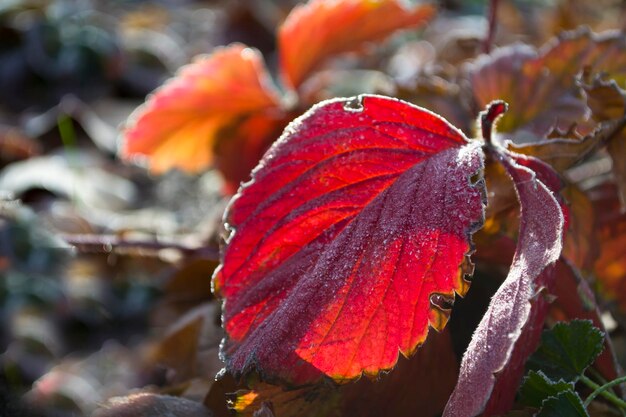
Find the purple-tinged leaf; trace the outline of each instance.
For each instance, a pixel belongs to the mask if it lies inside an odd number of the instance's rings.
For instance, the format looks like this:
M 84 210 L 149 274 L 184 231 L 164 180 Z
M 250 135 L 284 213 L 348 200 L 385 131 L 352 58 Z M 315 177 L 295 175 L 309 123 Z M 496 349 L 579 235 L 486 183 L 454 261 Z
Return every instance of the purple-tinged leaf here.
M 462 361 L 459 379 L 456 387 L 444 411 L 444 416 L 475 416 L 483 411 L 492 392 L 496 381 L 496 374 L 505 368 L 510 360 L 514 348 L 531 316 L 531 300 L 541 288 L 537 285 L 539 278 L 547 267 L 558 259 L 561 251 L 564 218 L 561 207 L 550 189 L 540 181 L 534 171 L 516 162 L 515 156 L 505 150 L 494 150 L 494 154 L 503 165 L 514 182 L 521 207 L 519 237 L 511 269 L 505 281 L 493 297 L 486 313 L 474 334 Z

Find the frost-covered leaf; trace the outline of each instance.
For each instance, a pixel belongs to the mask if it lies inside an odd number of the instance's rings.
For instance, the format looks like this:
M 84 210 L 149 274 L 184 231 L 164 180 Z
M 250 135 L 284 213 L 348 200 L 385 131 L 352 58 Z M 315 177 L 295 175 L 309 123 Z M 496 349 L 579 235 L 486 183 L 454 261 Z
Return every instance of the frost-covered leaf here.
M 471 251 L 470 235 L 481 223 L 483 216 L 483 182 L 471 183 L 469 178 L 482 169 L 482 153 L 479 142 L 469 142 L 462 133 L 441 118 L 425 110 L 394 99 L 367 95 L 354 99 L 335 99 L 319 104 L 289 126 L 254 171 L 252 181 L 245 185 L 231 203 L 226 218 L 233 231 L 224 253 L 223 262 L 213 281 L 215 291 L 224 298 L 224 326 L 228 334 L 223 350 L 228 370 L 238 375 L 256 369 L 264 376 L 299 383 L 312 382 L 325 374 L 340 382 L 365 374 L 374 375 L 395 365 L 399 352 L 409 356 L 426 338 L 429 326 L 440 330 L 446 324 L 455 292 L 464 295 L 470 286 L 464 275 L 472 271 L 466 254 Z
M 590 320 L 596 328 L 604 331 L 604 326 L 601 317 L 601 313 L 596 302 L 594 294 L 588 283 L 572 265 L 562 258 L 555 265 L 557 277 L 552 292 L 555 298 L 550 307 L 550 316 L 552 321 Z M 621 371 L 616 359 L 615 352 L 608 336 L 605 331 L 604 348 L 592 366 L 607 380 L 614 380 L 620 375 Z
M 537 417 L 589 417 L 589 415 L 586 411 L 579 395 L 571 390 L 569 391 L 565 391 L 558 393 L 555 397 L 549 398 L 544 402 L 541 410 L 537 415 Z
M 216 49 L 212 54 L 199 57 L 192 63 L 182 68 L 178 74 L 150 96 L 145 104 L 134 112 L 124 130 L 121 154 L 125 159 L 146 158 L 152 171 L 162 172 L 174 167 L 193 172 L 197 172 L 207 168 L 214 161 L 216 143 L 225 129 L 247 117 L 262 116 L 268 120 L 280 119 L 282 112 L 278 93 L 272 84 L 259 52 L 240 44 L 232 45 Z
M 316 66 L 325 60 L 339 53 L 357 51 L 369 42 L 379 41 L 389 36 L 399 29 L 416 28 L 425 24 L 434 16 L 435 8 L 429 4 L 408 6 L 402 0 L 336 0 L 332 1 L 320 0 L 312 0 L 307 3 L 296 7 L 290 14 L 279 30 L 278 37 L 282 73 L 288 87 L 297 88 Z
M 550 188 L 555 187 L 546 167 L 529 160 L 522 165 L 523 158 L 502 150 L 494 150 L 495 155 L 503 165 L 512 179 L 516 189 L 521 207 L 519 236 L 513 261 L 507 278 L 495 294 L 464 355 L 457 385 L 446 407 L 444 416 L 476 415 L 482 412 L 494 388 L 496 374 L 507 367 L 517 343 L 524 334 L 525 327 L 529 322 L 535 328 L 543 323 L 541 311 L 532 310 L 531 301 L 540 287 L 547 284 L 544 269 L 557 260 L 561 250 L 561 240 L 564 221 L 562 209 Z M 535 172 L 524 165 L 537 165 L 543 171 L 542 175 L 549 184 L 544 184 Z M 516 376 L 519 372 L 517 368 L 508 371 L 506 375 Z M 524 355 L 516 354 L 517 359 Z
M 528 362 L 529 369 L 540 370 L 551 379 L 556 380 L 562 379 L 566 381 L 576 382 L 582 374 L 595 360 L 603 350 L 604 334 L 598 329 L 594 327 L 590 320 L 576 320 L 569 323 L 557 323 L 552 329 L 544 331 L 540 347 L 530 358 Z
M 537 408 L 541 408 L 543 401 L 550 397 L 553 397 L 562 392 L 570 390 L 573 391 L 574 385 L 570 382 L 562 381 L 552 381 L 541 372 L 530 371 L 528 375 L 526 376 L 520 389 L 520 401 L 525 405 Z

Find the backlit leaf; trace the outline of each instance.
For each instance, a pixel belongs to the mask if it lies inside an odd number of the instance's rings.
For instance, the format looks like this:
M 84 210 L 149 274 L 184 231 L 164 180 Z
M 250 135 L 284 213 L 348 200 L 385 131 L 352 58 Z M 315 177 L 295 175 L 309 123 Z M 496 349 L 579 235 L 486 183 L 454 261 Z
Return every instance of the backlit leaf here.
M 519 237 L 512 265 L 506 279 L 493 297 L 487 311 L 475 332 L 463 358 L 458 383 L 446 407 L 444 416 L 476 415 L 482 412 L 493 390 L 496 378 L 495 374 L 507 367 L 514 349 L 532 315 L 531 303 L 539 286 L 544 285 L 542 276 L 546 267 L 555 262 L 561 252 L 561 241 L 564 221 L 561 207 L 553 195 L 552 191 L 538 177 L 533 170 L 517 162 L 524 159 L 502 150 L 494 152 L 513 180 L 521 206 Z M 539 314 L 539 320 L 534 320 L 532 325 L 541 327 Z M 544 173 L 549 184 L 553 181 Z
M 246 117 L 263 115 L 269 119 L 280 118 L 279 95 L 272 85 L 259 52 L 239 44 L 216 49 L 211 55 L 198 57 L 193 63 L 182 68 L 179 73 L 148 98 L 147 102 L 132 115 L 123 133 L 122 156 L 127 159 L 138 157 L 147 159 L 151 169 L 156 172 L 162 172 L 174 167 L 193 172 L 205 169 L 214 161 L 214 149 L 219 135 L 234 122 Z
M 213 281 L 215 291 L 224 298 L 224 326 L 228 334 L 223 350 L 228 370 L 238 375 L 257 369 L 262 375 L 300 384 L 317 380 L 324 374 L 340 382 L 365 374 L 374 375 L 395 365 L 399 351 L 408 356 L 425 340 L 430 326 L 441 330 L 447 321 L 455 292 L 464 296 L 470 284 L 463 276 L 472 270 L 467 255 L 471 250 L 470 235 L 483 221 L 483 181 L 472 184 L 469 178 L 482 169 L 482 153 L 479 142 L 469 142 L 462 133 L 441 118 L 425 110 L 394 99 L 367 95 L 354 99 L 335 99 L 319 104 L 289 126 L 253 172 L 253 177 L 232 201 L 227 214 L 228 225 L 234 230 L 224 253 L 223 262 Z
M 365 43 L 382 40 L 400 29 L 420 27 L 434 16 L 435 8 L 431 5 L 426 4 L 409 7 L 400 0 L 311 0 L 306 4 L 298 6 L 293 10 L 279 29 L 278 38 L 282 74 L 289 87 L 297 88 L 316 66 L 333 55 L 346 52 L 358 51 Z
M 276 386 L 256 381 L 250 384 L 251 390 L 241 390 L 229 396 L 232 408 L 242 417 L 253 415 L 264 403 L 271 404 L 276 415 L 282 417 L 310 417 L 326 415 L 337 417 L 377 417 L 382 415 L 433 417 L 440 416 L 458 375 L 458 362 L 452 348 L 450 329 L 446 328 L 442 332 L 430 335 L 426 343 L 410 358 L 400 358 L 393 372 L 382 375 L 374 381 L 364 378 L 349 384 L 341 385 L 322 383 L 293 388 Z

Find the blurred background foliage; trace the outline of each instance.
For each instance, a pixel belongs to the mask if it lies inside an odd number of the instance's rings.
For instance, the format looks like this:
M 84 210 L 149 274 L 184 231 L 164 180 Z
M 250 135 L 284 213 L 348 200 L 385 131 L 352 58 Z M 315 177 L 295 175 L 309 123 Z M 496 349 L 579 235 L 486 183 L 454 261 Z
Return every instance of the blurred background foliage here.
M 161 1 L 115 0 L 68 1 L 4 0 L 0 5 L 0 323 L 0 415 L 74 416 L 91 414 L 103 400 L 139 389 L 203 402 L 221 363 L 217 356 L 221 332 L 218 307 L 210 292 L 210 276 L 217 263 L 222 232 L 221 214 L 227 202 L 220 175 L 212 169 L 198 176 L 174 171 L 155 177 L 141 168 L 118 161 L 118 127 L 149 94 L 196 54 L 209 53 L 217 46 L 239 41 L 261 50 L 271 70 L 276 70 L 275 31 L 297 0 Z M 456 68 L 479 53 L 486 30 L 486 1 L 444 0 L 439 15 L 423 34 L 406 33 L 394 39 L 359 61 L 359 68 L 377 70 L 350 84 L 345 76 L 328 94 L 350 95 L 366 91 L 386 91 L 389 80 L 408 95 L 422 73 L 437 74 L 442 83 L 418 87 L 426 89 L 450 88 L 447 79 Z M 621 1 L 503 0 L 500 4 L 496 45 L 519 41 L 538 46 L 562 30 L 585 24 L 596 30 L 625 27 L 626 6 Z M 615 324 L 616 344 L 623 365 L 626 355 L 622 324 Z M 354 67 L 353 57 L 332 65 L 342 69 Z

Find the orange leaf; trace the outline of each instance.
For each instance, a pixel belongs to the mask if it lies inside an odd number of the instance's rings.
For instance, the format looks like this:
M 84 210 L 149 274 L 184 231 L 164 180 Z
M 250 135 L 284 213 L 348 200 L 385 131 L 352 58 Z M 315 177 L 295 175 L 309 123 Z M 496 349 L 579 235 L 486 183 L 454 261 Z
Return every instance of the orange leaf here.
M 435 14 L 435 8 L 431 5 L 423 5 L 411 8 L 405 7 L 400 0 L 337 0 L 333 1 L 313 0 L 306 4 L 296 7 L 290 14 L 279 30 L 278 38 L 283 76 L 288 86 L 297 88 L 300 84 L 318 64 L 333 55 L 345 52 L 357 51 L 365 42 L 380 41 L 400 29 L 423 25 Z
M 259 51 L 239 44 L 216 49 L 211 55 L 198 57 L 193 63 L 182 68 L 178 74 L 148 98 L 147 102 L 132 115 L 123 133 L 122 157 L 127 159 L 140 155 L 148 158 L 150 168 L 156 172 L 163 172 L 174 167 L 193 172 L 201 171 L 213 163 L 215 143 L 220 132 L 239 118 L 255 115 L 266 115 L 269 119 L 281 113 L 279 94 L 272 84 Z
M 598 250 L 600 255 L 596 260 L 594 266 L 595 275 L 605 296 L 610 299 L 615 300 L 621 311 L 626 311 L 626 214 L 621 209 L 619 198 L 618 186 L 607 182 L 597 186 L 590 190 L 590 196 L 597 214 L 595 223 L 596 237 L 599 245 Z

